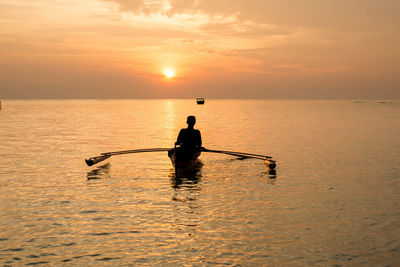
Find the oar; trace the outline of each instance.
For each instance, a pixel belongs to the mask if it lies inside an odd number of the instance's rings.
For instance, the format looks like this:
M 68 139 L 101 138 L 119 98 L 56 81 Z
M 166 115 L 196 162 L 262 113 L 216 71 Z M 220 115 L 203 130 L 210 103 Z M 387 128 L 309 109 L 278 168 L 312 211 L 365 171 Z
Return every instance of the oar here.
M 272 157 L 264 155 L 248 153 L 238 152 L 231 151 L 217 150 L 207 149 L 203 147 L 202 150 L 202 152 L 208 152 L 225 154 L 235 156 L 246 158 L 252 158 L 264 160 L 270 169 L 274 169 L 276 167 L 276 163 L 275 160 L 272 160 Z
M 110 157 L 114 155 L 128 154 L 133 153 L 153 152 L 167 151 L 171 149 L 172 148 L 149 148 L 145 149 L 141 149 L 131 150 L 120 151 L 101 153 L 101 155 L 99 156 L 94 157 L 87 159 L 85 159 L 86 164 L 89 166 L 91 166 L 105 160 Z

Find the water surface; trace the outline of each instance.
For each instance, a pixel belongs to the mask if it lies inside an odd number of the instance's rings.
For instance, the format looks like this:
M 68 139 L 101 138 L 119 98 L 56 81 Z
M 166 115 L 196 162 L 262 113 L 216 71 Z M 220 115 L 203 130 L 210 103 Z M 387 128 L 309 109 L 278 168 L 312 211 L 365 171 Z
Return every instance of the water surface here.
M 399 175 L 400 171 L 400 101 L 382 103 L 370 100 L 357 103 L 350 100 L 333 101 L 283 100 L 206 100 L 205 105 L 196 105 L 195 100 L 65 100 L 3 101 L 0 115 L 0 263 L 4 265 L 156 265 L 195 265 L 270 266 L 305 265 L 373 266 L 400 265 Z M 270 174 L 261 161 L 251 159 L 241 160 L 225 155 L 202 153 L 201 158 L 202 166 L 193 171 L 175 172 L 165 152 L 116 156 L 93 167 L 85 166 L 84 159 L 103 152 L 152 147 L 171 147 L 189 115 L 196 115 L 205 148 L 230 150 L 271 155 L 277 160 L 276 174 Z

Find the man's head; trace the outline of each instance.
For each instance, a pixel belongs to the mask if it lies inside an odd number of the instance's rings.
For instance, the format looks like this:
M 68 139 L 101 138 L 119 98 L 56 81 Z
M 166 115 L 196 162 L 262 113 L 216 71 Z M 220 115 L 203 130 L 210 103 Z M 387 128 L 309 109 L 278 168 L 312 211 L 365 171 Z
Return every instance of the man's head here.
M 195 125 L 196 121 L 196 120 L 195 116 L 188 116 L 187 119 L 187 123 L 189 127 L 193 127 Z

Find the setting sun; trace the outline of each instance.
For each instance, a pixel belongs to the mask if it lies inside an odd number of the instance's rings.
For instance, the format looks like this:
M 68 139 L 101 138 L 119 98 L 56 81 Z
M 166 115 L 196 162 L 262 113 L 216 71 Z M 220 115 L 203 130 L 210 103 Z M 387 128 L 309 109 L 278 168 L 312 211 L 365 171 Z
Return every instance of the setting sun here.
M 175 75 L 175 71 L 173 69 L 169 68 L 168 68 L 164 70 L 164 73 L 165 77 L 169 79 L 174 77 Z

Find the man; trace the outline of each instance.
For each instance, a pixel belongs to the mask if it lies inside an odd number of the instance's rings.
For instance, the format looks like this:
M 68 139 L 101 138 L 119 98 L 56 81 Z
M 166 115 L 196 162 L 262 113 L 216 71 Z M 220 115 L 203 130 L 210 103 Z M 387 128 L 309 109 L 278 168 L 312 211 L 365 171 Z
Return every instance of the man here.
M 202 141 L 200 131 L 196 129 L 194 129 L 194 126 L 196 122 L 196 120 L 195 116 L 188 116 L 187 119 L 188 128 L 181 129 L 176 142 L 175 145 L 179 145 L 181 147 L 185 149 L 200 149 L 202 145 Z

